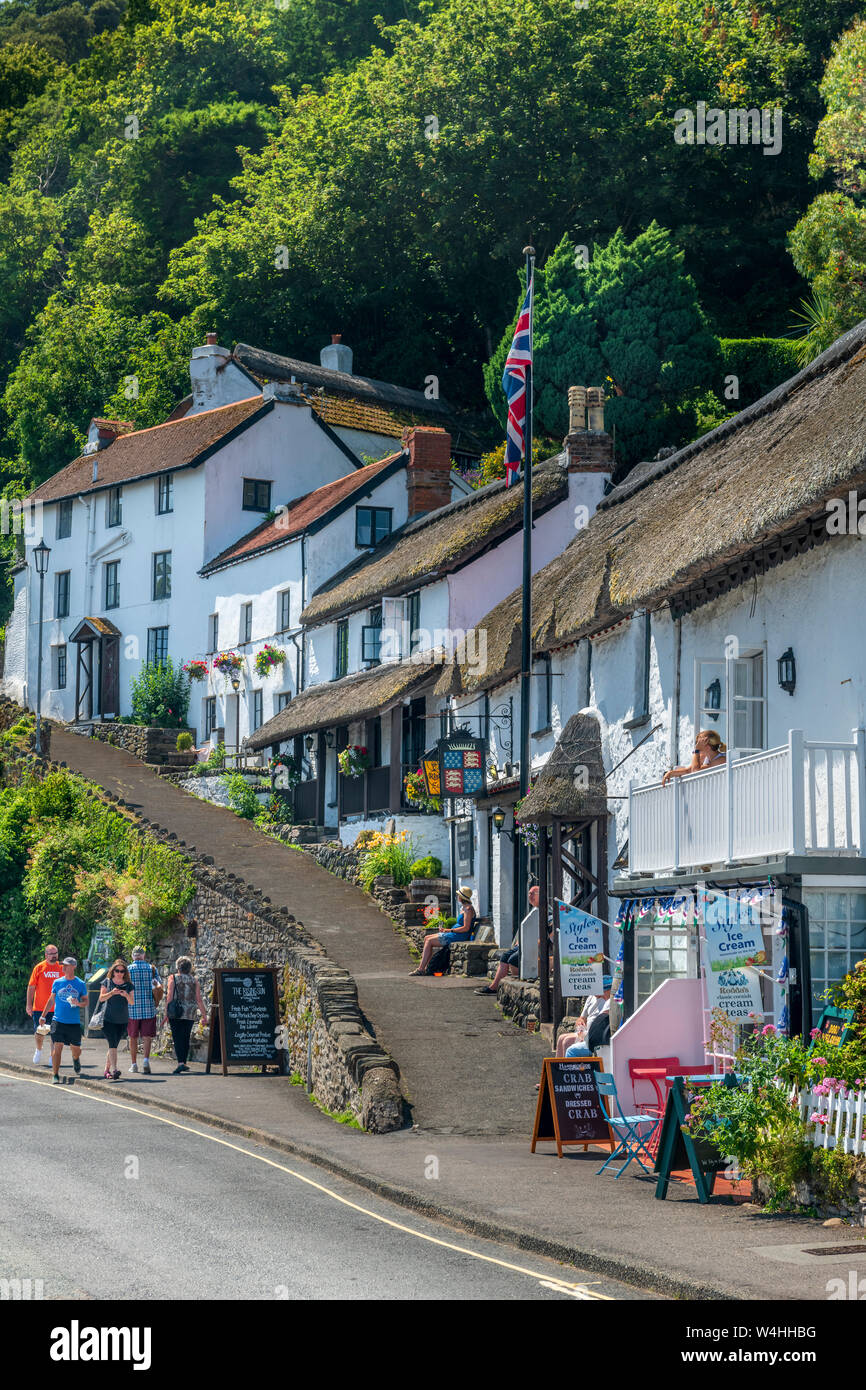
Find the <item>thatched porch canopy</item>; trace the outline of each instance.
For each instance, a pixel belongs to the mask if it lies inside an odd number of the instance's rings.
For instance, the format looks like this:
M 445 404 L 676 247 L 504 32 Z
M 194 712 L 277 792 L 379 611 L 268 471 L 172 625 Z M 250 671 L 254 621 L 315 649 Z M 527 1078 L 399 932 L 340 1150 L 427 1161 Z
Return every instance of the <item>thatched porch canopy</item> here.
M 251 735 L 246 746 L 256 750 L 311 732 L 355 722 L 381 714 L 408 695 L 414 695 L 429 682 L 431 675 L 440 671 L 441 661 L 427 657 L 422 661 L 411 661 L 385 664 L 342 679 L 309 687 Z
M 519 815 L 520 821 L 549 826 L 555 818 L 572 822 L 607 815 L 607 792 L 602 756 L 600 727 L 597 719 L 591 714 L 578 713 L 568 720 L 549 758 L 521 805 Z

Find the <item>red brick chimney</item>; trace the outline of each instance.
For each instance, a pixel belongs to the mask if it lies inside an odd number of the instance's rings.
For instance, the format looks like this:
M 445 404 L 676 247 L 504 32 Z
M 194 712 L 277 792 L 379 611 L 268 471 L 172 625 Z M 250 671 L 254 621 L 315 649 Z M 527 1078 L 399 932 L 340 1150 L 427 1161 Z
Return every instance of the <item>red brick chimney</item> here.
M 611 436 L 604 431 L 604 390 L 600 387 L 571 386 L 568 391 L 569 419 L 569 431 L 564 441 L 570 472 L 594 472 L 611 473 L 613 469 L 613 442 Z
M 410 456 L 407 469 L 408 507 L 409 518 L 434 510 L 449 504 L 451 500 L 451 436 L 442 428 L 426 426 L 417 426 L 408 430 L 404 436 L 404 443 Z

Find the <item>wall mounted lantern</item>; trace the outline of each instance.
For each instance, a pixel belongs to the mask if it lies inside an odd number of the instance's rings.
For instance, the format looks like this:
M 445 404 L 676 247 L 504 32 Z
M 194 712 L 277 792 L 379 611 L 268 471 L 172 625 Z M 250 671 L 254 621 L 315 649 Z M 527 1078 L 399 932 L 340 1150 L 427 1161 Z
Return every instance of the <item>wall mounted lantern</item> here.
M 492 811 L 492 818 L 495 831 L 499 835 L 503 834 L 509 839 L 513 841 L 513 831 L 504 829 L 507 812 L 500 806 L 495 806 Z
M 715 678 L 708 686 L 704 693 L 704 709 L 711 719 L 718 720 L 721 707 L 721 683 L 719 678 Z
M 796 684 L 796 665 L 793 650 L 789 647 L 778 659 L 777 665 L 778 669 L 778 682 L 781 688 L 793 696 Z

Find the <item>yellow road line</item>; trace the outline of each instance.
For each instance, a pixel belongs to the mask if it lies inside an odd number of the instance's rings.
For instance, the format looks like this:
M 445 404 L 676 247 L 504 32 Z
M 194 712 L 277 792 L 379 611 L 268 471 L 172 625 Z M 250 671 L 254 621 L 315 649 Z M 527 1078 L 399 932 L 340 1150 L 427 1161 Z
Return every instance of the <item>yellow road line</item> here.
M 570 1296 L 600 1301 L 615 1301 L 612 1297 L 592 1290 L 585 1284 L 577 1284 L 551 1277 L 542 1276 L 539 1272 L 482 1253 L 416 1230 L 370 1210 L 285 1165 L 217 1136 L 200 1132 L 189 1126 L 162 1115 L 85 1091 L 64 1087 L 63 1096 L 72 1096 L 121 1109 L 170 1126 L 235 1151 L 272 1167 L 311 1187 L 346 1207 L 393 1229 L 440 1247 L 536 1280 L 544 1287 L 554 1289 Z M 53 1090 L 53 1083 L 22 1074 L 4 1071 L 0 1063 L 0 1074 Z

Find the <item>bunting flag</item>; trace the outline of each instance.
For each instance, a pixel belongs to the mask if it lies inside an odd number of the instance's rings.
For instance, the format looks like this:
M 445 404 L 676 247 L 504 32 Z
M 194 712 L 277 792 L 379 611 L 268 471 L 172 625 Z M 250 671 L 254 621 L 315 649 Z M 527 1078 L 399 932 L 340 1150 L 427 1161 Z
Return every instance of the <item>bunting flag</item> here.
M 510 486 L 519 472 L 525 453 L 527 395 L 526 390 L 527 367 L 532 365 L 531 312 L 533 286 L 531 278 L 519 316 L 513 340 L 505 365 L 502 382 L 508 405 L 507 427 L 505 453 L 506 485 Z

